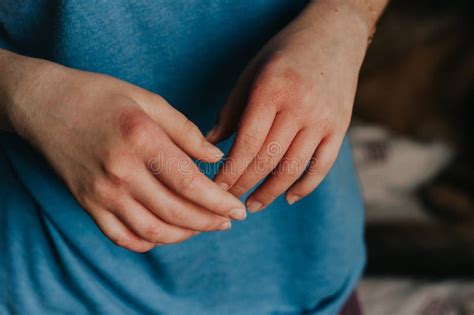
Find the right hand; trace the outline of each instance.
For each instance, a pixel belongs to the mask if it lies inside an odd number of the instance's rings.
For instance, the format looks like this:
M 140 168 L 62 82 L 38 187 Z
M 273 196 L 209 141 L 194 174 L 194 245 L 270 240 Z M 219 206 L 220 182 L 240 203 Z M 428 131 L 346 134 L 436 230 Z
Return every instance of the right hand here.
M 91 216 L 105 235 L 118 245 L 137 252 L 146 252 L 158 244 L 168 244 L 182 241 L 202 231 L 224 230 L 230 227 L 230 219 L 245 219 L 245 207 L 239 200 L 218 186 L 200 172 L 189 156 L 208 162 L 217 162 L 222 156 L 221 151 L 208 142 L 196 126 L 161 97 L 138 87 L 108 76 L 75 70 L 42 60 L 18 56 L 12 60 L 23 64 L 9 68 L 28 70 L 28 74 L 11 76 L 19 78 L 7 108 L 8 120 L 13 129 L 41 152 L 64 181 L 76 199 Z

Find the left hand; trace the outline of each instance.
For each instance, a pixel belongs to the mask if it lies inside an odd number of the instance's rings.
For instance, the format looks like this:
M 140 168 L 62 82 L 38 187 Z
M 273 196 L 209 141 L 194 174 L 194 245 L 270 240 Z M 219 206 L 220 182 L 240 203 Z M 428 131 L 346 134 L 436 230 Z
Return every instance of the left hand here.
M 266 176 L 265 181 L 248 197 L 246 204 L 251 212 L 261 210 L 286 190 L 287 203 L 292 204 L 313 191 L 327 174 L 336 158 L 350 121 L 360 67 L 366 51 L 369 28 L 367 21 L 350 6 L 330 6 L 329 2 L 318 1 L 309 5 L 298 18 L 271 40 L 258 54 L 247 67 L 239 79 L 220 115 L 218 123 L 208 135 L 210 142 L 215 143 L 228 137 L 237 129 L 236 138 L 228 157 L 214 180 L 239 198 Z

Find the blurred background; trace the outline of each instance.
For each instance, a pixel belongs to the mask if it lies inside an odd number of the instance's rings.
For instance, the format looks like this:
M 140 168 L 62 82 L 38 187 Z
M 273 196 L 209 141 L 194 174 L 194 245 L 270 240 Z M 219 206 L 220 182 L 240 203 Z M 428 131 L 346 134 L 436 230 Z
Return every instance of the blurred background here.
M 366 204 L 366 239 L 368 247 L 368 264 L 365 277 L 359 288 L 361 299 L 366 315 L 439 315 L 474 315 L 474 119 L 474 0 L 417 0 L 393 0 L 380 21 L 361 73 L 354 119 L 350 134 Z

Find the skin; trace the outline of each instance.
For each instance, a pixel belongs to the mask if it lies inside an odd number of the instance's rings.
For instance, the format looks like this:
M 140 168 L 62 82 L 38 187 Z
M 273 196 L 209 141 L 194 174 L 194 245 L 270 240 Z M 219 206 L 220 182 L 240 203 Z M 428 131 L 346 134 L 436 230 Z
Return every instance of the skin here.
M 4 95 L 10 107 L 6 116 L 11 128 L 38 149 L 47 159 L 66 184 L 77 200 L 92 217 L 103 232 L 117 245 L 139 252 L 147 251 L 158 244 L 168 244 L 180 242 L 194 235 L 199 231 L 228 230 L 231 218 L 242 220 L 245 216 L 245 207 L 237 198 L 223 190 L 198 170 L 190 157 L 214 163 L 222 157 L 222 153 L 207 141 L 196 126 L 159 96 L 119 80 L 107 76 L 70 69 L 48 62 L 4 53 L 1 57 L 7 66 L 13 86 L 17 86 L 14 93 Z M 18 71 L 19 66 L 28 69 L 26 76 Z
M 270 41 L 259 53 L 244 71 L 221 113 L 217 124 L 207 137 L 213 143 L 221 141 L 237 131 L 236 138 L 228 157 L 215 179 L 223 188 L 240 197 L 264 178 L 263 183 L 248 197 L 246 204 L 250 211 L 259 211 L 285 192 L 288 203 L 292 204 L 309 194 L 319 185 L 334 163 L 350 121 L 359 72 L 367 47 L 373 24 L 376 18 L 373 14 L 383 9 L 383 1 L 370 8 L 360 2 L 318 1 L 310 4 L 300 16 Z
M 365 52 L 370 31 L 384 5 L 385 0 L 372 0 L 374 6 L 369 8 L 366 1 L 351 1 L 321 0 L 309 4 L 301 15 L 267 44 L 244 71 L 221 114 L 219 123 L 206 139 L 195 125 L 158 95 L 109 76 L 71 69 L 53 63 L 0 50 L 0 114 L 0 128 L 18 134 L 43 154 L 79 203 L 93 219 L 106 236 L 119 246 L 138 252 L 146 252 L 157 245 L 181 242 L 201 232 L 230 229 L 231 219 L 244 220 L 246 215 L 245 206 L 236 198 L 266 176 L 265 182 L 246 200 L 249 209 L 255 211 L 261 209 L 287 190 L 287 200 L 292 203 L 306 195 L 318 185 L 333 163 L 350 119 L 358 72 Z M 213 144 L 229 136 L 238 126 L 237 137 L 228 159 L 213 183 L 198 170 L 191 158 L 211 162 L 219 161 L 223 154 Z M 306 165 L 311 158 L 315 161 L 303 175 Z M 282 163 L 287 159 L 297 163 Z

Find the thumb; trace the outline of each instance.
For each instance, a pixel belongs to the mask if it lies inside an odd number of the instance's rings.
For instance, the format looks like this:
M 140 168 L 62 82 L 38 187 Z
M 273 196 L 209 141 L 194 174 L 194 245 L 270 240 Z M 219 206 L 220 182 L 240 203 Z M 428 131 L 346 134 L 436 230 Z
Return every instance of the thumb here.
M 216 144 L 230 137 L 237 128 L 241 113 L 241 105 L 236 105 L 237 103 L 229 100 L 224 106 L 221 111 L 218 119 L 214 127 L 207 133 L 206 137 L 209 142 Z
M 215 126 L 207 133 L 206 137 L 211 143 L 215 144 L 228 138 L 236 131 L 243 111 L 246 106 L 253 75 L 253 66 L 249 64 L 249 67 L 243 72 L 236 85 L 231 92 L 227 101 L 220 113 Z

